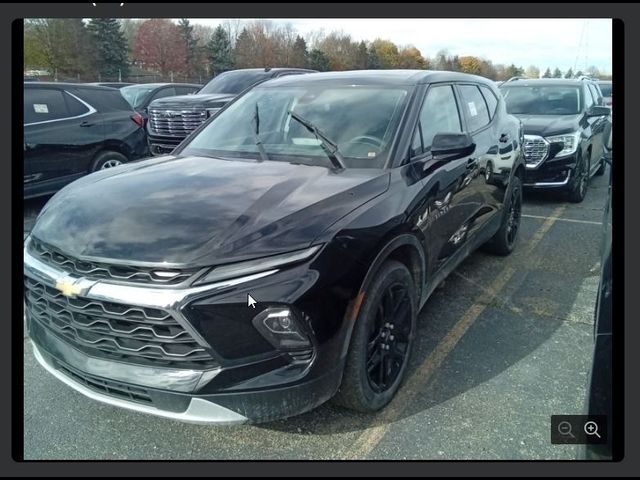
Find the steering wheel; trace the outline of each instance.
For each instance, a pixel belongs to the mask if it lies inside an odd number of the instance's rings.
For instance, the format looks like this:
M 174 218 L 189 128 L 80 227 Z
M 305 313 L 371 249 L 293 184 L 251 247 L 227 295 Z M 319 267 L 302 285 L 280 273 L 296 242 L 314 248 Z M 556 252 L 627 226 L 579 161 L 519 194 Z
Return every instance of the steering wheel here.
M 374 147 L 378 149 L 378 150 L 382 150 L 383 145 L 383 141 L 377 137 L 366 135 L 361 135 L 353 138 L 344 143 L 357 143 L 369 145 Z

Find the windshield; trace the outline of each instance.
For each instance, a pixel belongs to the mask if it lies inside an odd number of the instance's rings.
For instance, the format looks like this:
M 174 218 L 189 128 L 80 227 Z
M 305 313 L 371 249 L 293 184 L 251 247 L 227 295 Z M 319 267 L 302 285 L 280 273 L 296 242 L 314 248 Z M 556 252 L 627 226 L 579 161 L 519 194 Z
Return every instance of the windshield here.
M 225 72 L 217 76 L 204 86 L 201 91 L 197 92 L 200 94 L 214 94 L 218 93 L 237 94 L 259 81 L 265 79 L 266 75 L 264 71 L 253 71 L 249 72 L 243 71 L 234 71 L 232 72 Z
M 508 113 L 513 114 L 548 115 L 564 115 L 577 114 L 581 111 L 580 102 L 580 88 L 577 86 L 562 86 L 558 85 L 538 86 L 503 86 L 500 89 L 505 99 Z
M 612 83 L 599 83 L 599 86 L 604 97 L 611 97 L 612 95 Z
M 120 89 L 121 94 L 130 105 L 135 109 L 143 105 L 147 97 L 154 91 L 155 87 L 153 87 L 142 85 L 137 85 L 133 86 L 127 86 Z
M 320 140 L 287 112 L 292 111 L 316 127 L 336 145 L 347 167 L 358 168 L 383 168 L 389 154 L 399 122 L 406 105 L 409 91 L 405 87 L 315 86 L 306 87 L 284 87 L 258 88 L 249 92 L 222 112 L 186 145 L 184 153 L 189 154 L 260 159 L 260 152 L 255 140 L 255 134 L 259 135 L 260 141 L 269 159 L 316 165 L 331 166 L 330 162 Z M 255 122 L 256 110 L 259 114 L 258 129 Z

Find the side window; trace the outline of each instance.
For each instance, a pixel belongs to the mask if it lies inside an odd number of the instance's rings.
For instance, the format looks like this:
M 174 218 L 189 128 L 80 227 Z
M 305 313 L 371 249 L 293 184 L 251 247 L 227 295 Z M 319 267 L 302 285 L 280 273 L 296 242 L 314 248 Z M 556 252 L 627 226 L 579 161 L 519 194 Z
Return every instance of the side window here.
M 593 84 L 589 84 L 589 89 L 590 89 L 596 105 L 602 105 L 602 97 L 599 92 L 597 88 Z
M 498 103 L 498 100 L 492 90 L 488 87 L 482 85 L 480 86 L 483 97 L 486 101 L 490 118 L 493 119 L 495 115 Z
M 164 88 L 155 93 L 152 98 L 151 101 L 161 98 L 172 96 L 176 96 L 176 91 L 174 87 L 167 87 L 169 88 Z
M 184 87 L 176 87 L 176 94 L 179 95 L 185 95 L 193 93 L 199 89 L 196 87 L 186 87 L 182 86 Z
M 90 111 L 83 103 L 79 101 L 67 92 L 64 92 L 64 96 L 69 113 L 73 117 L 83 115 Z
M 585 84 L 583 89 L 583 93 L 585 100 L 585 110 L 589 109 L 590 107 L 594 105 L 594 100 L 591 92 L 586 84 Z
M 62 92 L 54 89 L 25 89 L 24 94 L 24 123 L 31 123 L 65 118 L 72 116 L 69 111 Z
M 462 98 L 462 102 L 468 121 L 469 131 L 475 131 L 487 125 L 490 121 L 490 119 L 486 103 L 480 92 L 479 88 L 474 85 L 460 85 L 459 87 Z
M 448 85 L 432 86 L 428 91 L 420 114 L 419 123 L 414 134 L 411 150 L 411 156 L 415 156 L 430 150 L 431 145 L 434 137 L 437 133 L 446 132 L 461 132 L 462 130 L 459 112 L 452 86 Z

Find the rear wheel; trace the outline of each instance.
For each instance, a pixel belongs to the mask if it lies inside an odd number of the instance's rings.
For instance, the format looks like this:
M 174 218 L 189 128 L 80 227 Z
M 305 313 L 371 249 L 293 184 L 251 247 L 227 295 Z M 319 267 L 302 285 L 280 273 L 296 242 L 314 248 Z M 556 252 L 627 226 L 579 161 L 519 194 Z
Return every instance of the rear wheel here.
M 383 264 L 365 293 L 365 297 L 353 330 L 341 385 L 334 399 L 337 404 L 357 411 L 368 412 L 379 410 L 390 402 L 400 386 L 406 370 L 416 328 L 417 302 L 413 278 L 405 265 L 397 261 L 389 260 Z
M 500 228 L 496 233 L 484 246 L 485 250 L 495 254 L 506 256 L 512 252 L 515 246 L 520 226 L 522 205 L 522 185 L 519 177 L 514 176 L 512 180 L 511 192 L 505 206 L 505 211 Z
M 127 158 L 119 152 L 111 151 L 106 151 L 100 153 L 96 158 L 92 166 L 92 172 L 118 166 L 126 162 Z

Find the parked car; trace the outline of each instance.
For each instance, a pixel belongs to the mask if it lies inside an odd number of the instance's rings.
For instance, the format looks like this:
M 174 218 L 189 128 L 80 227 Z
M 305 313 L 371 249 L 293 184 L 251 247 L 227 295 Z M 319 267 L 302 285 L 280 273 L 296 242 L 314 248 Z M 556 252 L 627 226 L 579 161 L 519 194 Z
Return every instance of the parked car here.
M 597 83 L 602 93 L 603 99 L 603 104 L 606 106 L 612 107 L 612 81 L 598 81 Z
M 570 202 L 581 202 L 585 197 L 591 176 L 604 174 L 605 165 L 602 160 L 603 146 L 603 133 L 610 110 L 604 104 L 596 82 L 586 79 L 532 79 L 508 81 L 501 85 L 500 89 L 506 101 L 508 112 L 519 118 L 524 124 L 526 173 L 524 186 L 528 188 L 549 188 L 562 189 L 567 192 Z
M 126 86 L 120 89 L 122 95 L 132 107 L 146 119 L 148 118 L 148 106 L 153 101 L 161 98 L 179 95 L 186 95 L 193 94 L 202 88 L 203 85 L 179 83 L 148 83 L 146 84 L 139 84 Z
M 127 86 L 135 85 L 135 83 L 125 82 L 90 82 L 86 84 L 89 85 L 98 86 L 109 87 L 119 89 L 120 89 Z
M 603 235 L 601 267 L 601 276 L 598 291 L 595 315 L 594 336 L 594 352 L 587 393 L 586 410 L 586 415 L 604 415 L 607 419 L 607 431 L 606 442 L 601 444 L 592 443 L 585 446 L 585 457 L 590 460 L 605 459 L 611 459 L 613 450 L 612 445 L 612 429 L 614 418 L 612 398 L 613 394 L 613 326 L 614 318 L 613 314 L 612 267 L 612 204 L 611 200 L 612 166 L 609 173 L 609 190 L 603 218 Z M 608 128 L 605 137 L 605 162 L 612 165 L 612 154 L 611 128 Z
M 24 84 L 24 198 L 51 194 L 76 179 L 91 172 L 119 165 L 128 161 L 148 156 L 148 150 L 142 116 L 134 111 L 117 90 L 111 88 L 65 83 L 34 82 Z
M 191 133 L 226 104 L 242 92 L 259 83 L 283 76 L 310 73 L 314 70 L 294 68 L 272 68 L 260 69 L 254 68 L 229 71 L 216 76 L 199 91 L 197 95 L 167 97 L 153 101 L 149 107 L 148 137 L 152 154 L 157 155 L 169 153 Z
M 492 81 L 468 74 L 417 70 L 377 70 L 290 76 L 265 82 L 232 102 L 171 154 L 87 176 L 62 190 L 46 205 L 25 244 L 25 297 L 29 333 L 37 360 L 57 378 L 91 398 L 130 409 L 180 420 L 208 423 L 258 422 L 300 414 L 334 397 L 339 404 L 360 411 L 378 411 L 392 399 L 402 382 L 415 339 L 417 314 L 437 285 L 467 256 L 480 246 L 503 256 L 514 250 L 520 225 L 524 168 L 521 123 L 506 112 L 505 103 Z M 487 180 L 481 167 L 496 157 L 506 166 Z

